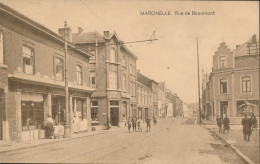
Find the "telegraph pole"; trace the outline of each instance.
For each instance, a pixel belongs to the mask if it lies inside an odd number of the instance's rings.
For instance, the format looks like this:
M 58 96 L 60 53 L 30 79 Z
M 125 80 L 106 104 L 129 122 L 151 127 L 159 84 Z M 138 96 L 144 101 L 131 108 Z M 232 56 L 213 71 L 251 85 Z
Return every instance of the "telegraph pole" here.
M 198 37 L 196 38 L 197 42 L 197 58 L 198 72 L 198 91 L 199 105 L 199 115 L 200 125 L 201 123 L 201 110 L 200 95 L 200 75 L 199 71 L 200 73 L 199 68 L 199 59 L 198 44 Z
M 68 99 L 69 99 L 68 81 L 68 69 L 67 52 L 67 48 L 68 50 L 67 45 L 67 23 L 65 20 L 64 27 L 64 48 L 65 64 L 65 123 L 64 128 L 65 126 L 64 138 L 69 138 L 71 134 L 70 124 L 70 120 L 69 105 Z

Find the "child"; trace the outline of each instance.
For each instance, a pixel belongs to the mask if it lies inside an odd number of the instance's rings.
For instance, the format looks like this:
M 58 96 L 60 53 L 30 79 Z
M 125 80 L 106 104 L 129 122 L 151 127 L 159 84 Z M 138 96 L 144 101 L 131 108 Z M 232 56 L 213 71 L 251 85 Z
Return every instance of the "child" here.
M 59 132 L 60 128 L 58 124 L 55 124 L 54 129 L 54 139 L 59 139 Z
M 138 132 L 142 132 L 142 129 L 140 124 L 141 122 L 139 117 L 137 123 L 138 128 Z

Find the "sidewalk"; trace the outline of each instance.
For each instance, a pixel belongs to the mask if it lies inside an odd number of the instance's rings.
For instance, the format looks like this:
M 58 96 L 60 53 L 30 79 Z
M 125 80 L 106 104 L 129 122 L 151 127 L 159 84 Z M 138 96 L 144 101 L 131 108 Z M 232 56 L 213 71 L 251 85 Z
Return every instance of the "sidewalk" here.
M 244 141 L 244 139 L 242 129 L 242 125 L 230 125 L 230 129 L 229 134 L 219 133 L 218 130 L 217 125 L 207 124 L 207 122 L 203 121 L 203 126 L 210 130 L 233 149 L 235 153 L 236 153 L 248 163 L 260 163 L 259 156 L 260 152 L 259 151 L 259 130 L 255 131 L 257 130 L 252 131 L 251 140 L 252 141 Z
M 19 143 L 15 141 L 7 142 L 0 142 L 0 153 L 9 152 L 11 151 L 24 149 L 38 146 L 43 145 L 49 144 L 53 143 L 66 141 L 81 138 L 105 133 L 102 131 L 92 131 L 90 132 L 81 132 L 77 134 L 72 134 L 70 138 L 51 139 L 31 140 L 33 141 L 19 142 Z

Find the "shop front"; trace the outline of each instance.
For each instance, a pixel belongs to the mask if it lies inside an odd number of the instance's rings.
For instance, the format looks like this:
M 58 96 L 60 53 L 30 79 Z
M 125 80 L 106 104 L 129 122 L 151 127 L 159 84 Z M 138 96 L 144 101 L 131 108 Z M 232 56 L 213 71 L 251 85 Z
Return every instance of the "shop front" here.
M 21 140 L 24 141 L 39 139 L 40 139 L 45 137 L 44 128 L 44 105 L 43 94 L 35 93 L 30 93 L 22 92 L 21 97 L 21 131 L 22 129 L 21 136 Z

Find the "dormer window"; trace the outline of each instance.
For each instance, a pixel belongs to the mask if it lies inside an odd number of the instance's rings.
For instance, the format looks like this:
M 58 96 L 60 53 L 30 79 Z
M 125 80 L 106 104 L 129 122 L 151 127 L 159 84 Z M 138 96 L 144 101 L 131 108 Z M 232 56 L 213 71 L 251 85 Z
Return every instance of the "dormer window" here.
M 222 56 L 220 57 L 219 58 L 219 67 L 221 68 L 225 68 L 226 66 L 226 56 Z
M 116 51 L 114 47 L 113 46 L 110 50 L 110 62 L 115 63 L 116 61 Z
M 25 74 L 30 74 L 31 76 L 34 72 L 34 63 L 33 59 L 34 59 L 33 53 L 33 49 L 29 47 L 25 46 L 22 47 L 23 57 L 23 70 Z

